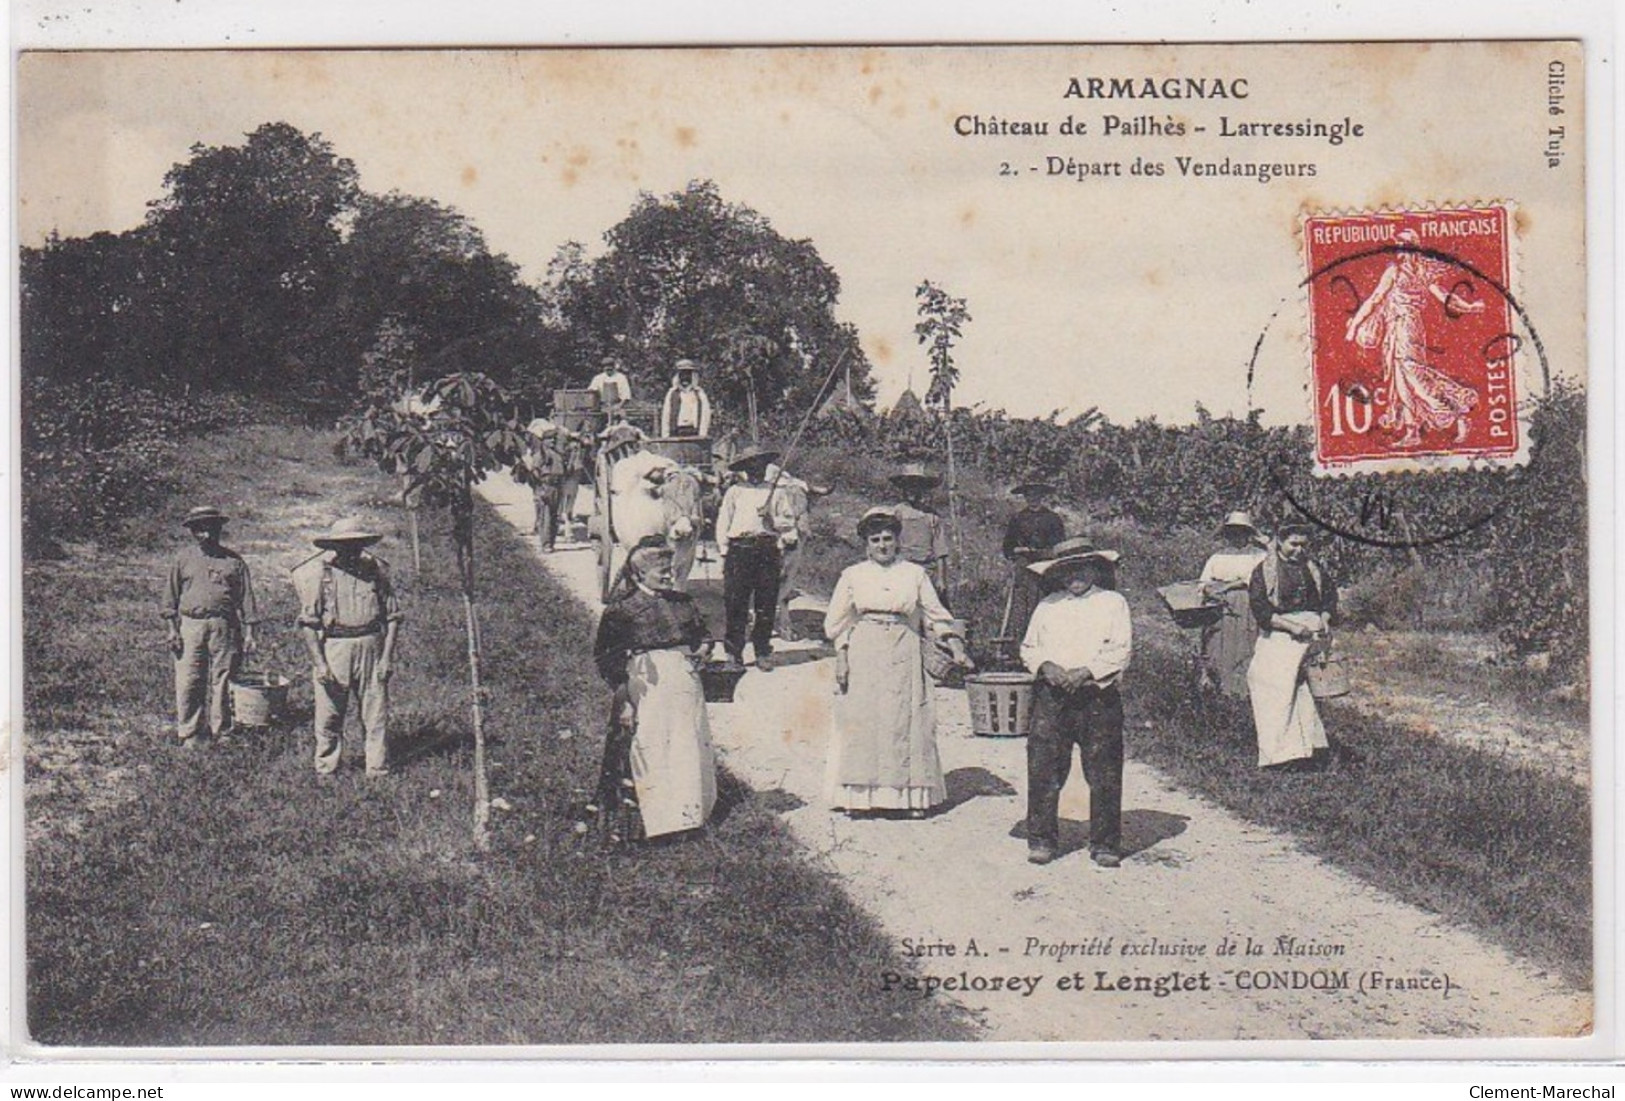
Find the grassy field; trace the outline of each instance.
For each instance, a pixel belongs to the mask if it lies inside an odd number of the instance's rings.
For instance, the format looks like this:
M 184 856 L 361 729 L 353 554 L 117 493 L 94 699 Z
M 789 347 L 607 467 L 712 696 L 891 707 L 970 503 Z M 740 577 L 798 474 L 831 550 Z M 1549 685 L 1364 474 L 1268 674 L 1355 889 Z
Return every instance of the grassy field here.
M 1127 752 L 1247 820 L 1290 831 L 1305 848 L 1402 899 L 1461 923 L 1587 987 L 1592 979 L 1591 811 L 1588 789 L 1555 772 L 1410 728 L 1401 717 L 1372 717 L 1335 702 L 1323 709 L 1330 734 L 1359 757 L 1356 764 L 1330 772 L 1279 776 L 1258 770 L 1250 714 L 1203 708 L 1189 689 L 1189 637 L 1174 626 L 1155 593 L 1156 586 L 1195 576 L 1214 546 L 1204 533 L 1155 534 L 1128 523 L 1101 525 L 1076 512 L 1066 512 L 1067 529 L 1124 553 L 1117 582 L 1132 607 L 1136 634 L 1135 657 L 1125 686 Z M 971 625 L 973 650 L 986 658 L 1002 612 L 1008 569 L 998 551 L 1003 524 L 1019 502 L 972 471 L 961 478 L 962 568 L 952 582 L 955 612 Z M 868 506 L 895 500 L 882 466 L 842 451 L 809 451 L 795 472 L 837 489 L 817 504 L 807 567 L 810 587 L 827 595 L 840 569 L 862 557 L 852 526 Z M 1439 647 L 1408 646 L 1401 654 L 1419 653 L 1410 679 L 1432 679 L 1434 691 L 1464 706 L 1481 705 L 1508 716 L 1533 710 L 1570 721 L 1569 738 L 1586 743 L 1584 706 L 1543 696 L 1547 685 L 1514 669 L 1473 667 Z
M 877 973 L 900 968 L 888 942 L 829 877 L 807 866 L 774 813 L 775 792 L 753 793 L 725 776 L 716 824 L 700 839 L 615 855 L 572 829 L 597 772 L 604 693 L 589 664 L 590 618 L 557 588 L 504 522 L 482 514 L 478 533 L 493 791 L 510 808 L 494 814 L 492 851 L 480 856 L 471 846 L 472 789 L 462 614 L 444 530 L 426 522 L 421 573 L 413 570 L 405 520 L 384 478 L 331 458 L 328 437 L 299 429 L 259 427 L 199 442 L 181 465 L 182 493 L 167 514 L 141 521 L 119 552 L 68 546 L 68 558 L 25 568 L 28 783 L 28 1024 L 34 1040 L 51 1045 L 517 1044 L 955 1040 L 973 1038 L 973 1028 L 927 1000 L 877 997 Z M 381 525 L 408 614 L 393 692 L 398 774 L 369 782 L 353 757 L 335 780 L 319 783 L 310 766 L 310 695 L 286 569 L 310 552 L 308 538 L 347 512 Z M 171 675 L 156 609 L 161 573 L 181 534 L 171 516 L 206 498 L 235 517 L 225 540 L 250 559 L 265 616 L 260 664 L 296 677 L 289 725 L 196 755 L 172 746 Z

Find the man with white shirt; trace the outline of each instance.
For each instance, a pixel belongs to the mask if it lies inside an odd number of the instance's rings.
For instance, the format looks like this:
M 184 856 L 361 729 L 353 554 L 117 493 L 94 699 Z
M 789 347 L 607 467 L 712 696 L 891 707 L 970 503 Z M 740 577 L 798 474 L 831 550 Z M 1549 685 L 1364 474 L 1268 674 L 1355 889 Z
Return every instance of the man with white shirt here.
M 663 438 L 701 438 L 710 436 L 711 406 L 708 395 L 698 384 L 696 363 L 687 359 L 677 360 L 672 384 L 662 403 L 660 434 Z
M 630 380 L 614 356 L 605 356 L 600 363 L 602 369 L 589 382 L 588 389 L 598 393 L 601 408 L 612 413 L 618 411 L 622 405 L 632 400 L 633 394 Z
M 1096 549 L 1087 539 L 1075 538 L 1056 544 L 1053 559 L 1028 566 L 1051 591 L 1035 608 L 1021 647 L 1022 662 L 1035 676 L 1032 730 L 1028 737 L 1028 860 L 1045 865 L 1059 855 L 1058 810 L 1060 792 L 1070 771 L 1073 745 L 1078 745 L 1090 794 L 1090 846 L 1093 862 L 1113 869 L 1121 863 L 1121 798 L 1124 755 L 1122 706 L 1118 683 L 1132 652 L 1132 627 L 1127 600 L 1108 586 L 1117 552 Z
M 771 500 L 778 490 L 767 481 L 767 468 L 779 458 L 779 452 L 748 447 L 729 464 L 732 471 L 743 475 L 744 480 L 729 487 L 722 498 L 715 527 L 717 547 L 724 560 L 725 647 L 733 660 L 742 664 L 747 633 L 752 643 L 758 669 L 772 671 L 771 640 L 781 578 L 783 539 L 795 540 L 784 527 L 784 511 Z

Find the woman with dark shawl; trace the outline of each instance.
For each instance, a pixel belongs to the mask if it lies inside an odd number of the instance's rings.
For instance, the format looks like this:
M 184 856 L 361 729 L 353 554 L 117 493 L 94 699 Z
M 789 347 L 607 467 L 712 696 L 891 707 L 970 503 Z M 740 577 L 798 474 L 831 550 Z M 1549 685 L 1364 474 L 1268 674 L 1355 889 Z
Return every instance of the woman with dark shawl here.
M 716 800 L 715 763 L 698 668 L 709 632 L 691 597 L 675 588 L 671 550 L 660 536 L 651 536 L 634 547 L 601 618 L 593 651 L 599 672 L 614 691 L 611 728 L 598 797 L 605 812 L 625 805 L 634 792 L 643 836 L 649 838 L 700 828 L 706 824 Z M 635 823 L 621 837 L 632 841 L 639 832 Z

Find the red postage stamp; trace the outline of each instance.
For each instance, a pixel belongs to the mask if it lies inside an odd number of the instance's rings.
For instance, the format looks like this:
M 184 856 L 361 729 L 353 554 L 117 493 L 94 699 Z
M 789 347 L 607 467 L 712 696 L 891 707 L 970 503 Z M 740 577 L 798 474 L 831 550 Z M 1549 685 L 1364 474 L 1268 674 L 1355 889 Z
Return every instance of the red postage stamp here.
M 1523 342 L 1510 291 L 1509 210 L 1503 203 L 1482 206 L 1309 216 L 1304 222 L 1316 474 L 1339 474 L 1516 465 L 1528 457 L 1527 425 L 1522 420 L 1518 361 Z

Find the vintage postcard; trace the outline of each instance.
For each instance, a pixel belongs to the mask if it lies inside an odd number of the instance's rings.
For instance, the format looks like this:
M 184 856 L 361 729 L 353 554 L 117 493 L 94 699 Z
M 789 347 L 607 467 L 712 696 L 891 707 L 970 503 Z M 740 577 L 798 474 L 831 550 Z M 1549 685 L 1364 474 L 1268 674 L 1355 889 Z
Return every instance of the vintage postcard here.
M 16 61 L 22 564 L 20 724 L 26 989 L 16 1028 L 30 1057 L 469 1053 L 486 1057 L 842 1054 L 881 1057 L 1597 1058 L 1616 1042 L 1597 1022 L 1614 982 L 1600 961 L 1592 793 L 1614 785 L 1591 751 L 1585 47 L 1573 40 L 1372 43 L 377 50 L 24 51 Z

